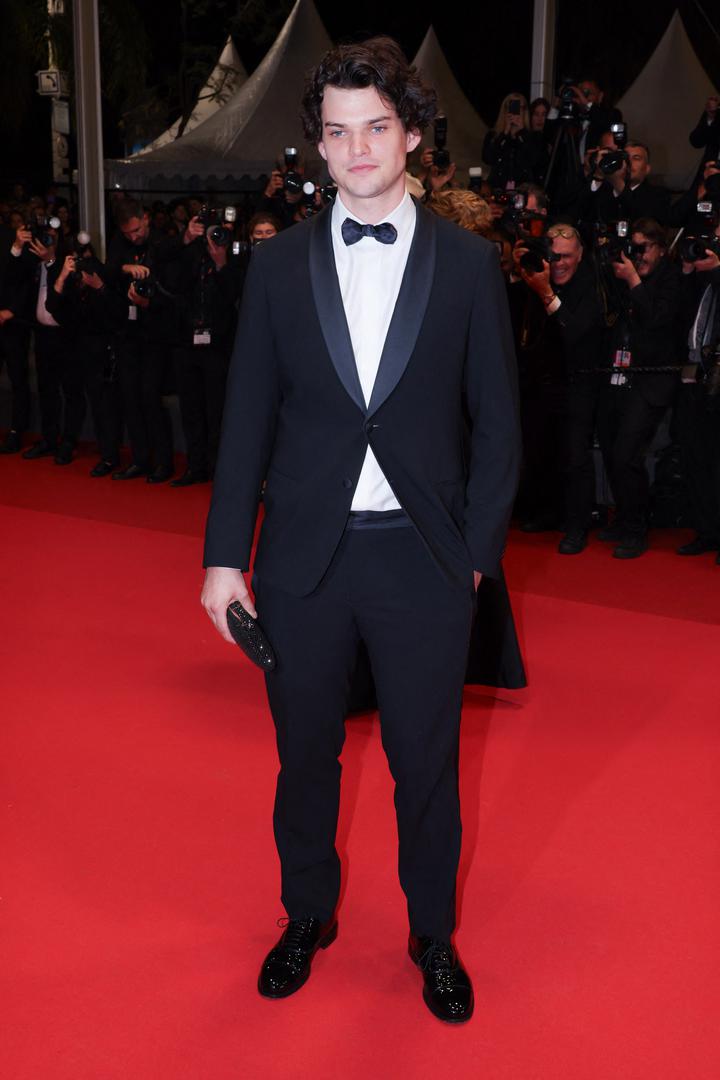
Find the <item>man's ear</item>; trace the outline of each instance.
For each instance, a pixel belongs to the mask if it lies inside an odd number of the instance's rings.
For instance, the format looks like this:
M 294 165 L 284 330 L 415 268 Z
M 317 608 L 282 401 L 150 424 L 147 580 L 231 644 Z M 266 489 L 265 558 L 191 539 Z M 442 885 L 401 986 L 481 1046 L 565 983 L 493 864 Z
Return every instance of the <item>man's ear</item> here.
M 421 140 L 421 131 L 414 129 L 406 131 L 406 145 L 408 154 L 411 152 L 417 147 Z
M 324 144 L 322 140 L 317 143 L 318 150 L 322 158 L 327 161 L 327 156 Z

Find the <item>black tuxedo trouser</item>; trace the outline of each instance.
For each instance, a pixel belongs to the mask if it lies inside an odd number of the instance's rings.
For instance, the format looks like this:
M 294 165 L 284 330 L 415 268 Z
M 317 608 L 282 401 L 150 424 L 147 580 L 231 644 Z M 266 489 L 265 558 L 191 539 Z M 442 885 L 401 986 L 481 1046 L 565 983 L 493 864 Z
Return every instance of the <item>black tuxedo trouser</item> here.
M 636 387 L 630 388 L 609 386 L 602 391 L 598 410 L 598 434 L 602 453 L 614 497 L 618 522 L 631 534 L 643 534 L 647 529 L 649 513 L 650 487 L 645 457 L 648 448 L 666 411 L 666 406 L 650 404 Z
M 28 328 L 17 325 L 14 319 L 0 327 L 0 372 L 5 363 L 12 389 L 12 406 L 11 429 L 21 434 L 28 430 L 30 416 L 31 396 L 29 377 L 29 363 L 28 359 L 30 332 Z
M 119 461 L 122 432 L 122 400 L 117 370 L 117 364 L 109 347 L 109 340 L 96 336 L 81 339 L 81 347 L 84 363 L 84 374 L 86 391 L 90 402 L 96 439 L 100 456 L 105 461 L 115 463 Z
M 462 692 L 475 599 L 472 580 L 464 590 L 448 584 L 431 560 L 414 527 L 347 529 L 322 583 L 307 597 L 294 597 L 255 576 L 253 583 L 259 617 L 278 656 L 277 669 L 265 677 L 276 733 L 280 763 L 273 825 L 281 864 L 282 900 L 289 917 L 330 919 L 339 900 L 340 862 L 335 846 L 340 790 L 340 754 L 344 743 L 346 710 L 359 640 L 365 641 L 377 691 L 382 740 L 394 781 L 399 847 L 399 879 L 407 899 L 411 930 L 418 934 L 448 940 L 455 926 L 455 891 L 461 836 L 458 784 L 458 748 Z
M 175 352 L 178 391 L 182 423 L 186 445 L 188 470 L 200 473 L 207 471 L 214 472 L 218 450 L 229 362 L 229 349 L 215 346 L 194 346 L 178 347 Z
M 118 349 L 120 382 L 125 418 L 131 449 L 133 464 L 147 470 L 153 464 L 157 467 L 173 470 L 173 446 L 171 420 L 162 399 L 167 363 L 167 347 L 138 336 L 122 342 Z
M 62 328 L 40 325 L 35 328 L 35 355 L 42 438 L 54 446 L 59 440 L 73 447 L 81 433 L 86 410 L 86 400 L 83 379 L 82 359 L 77 350 L 77 343 L 68 336 Z
M 716 406 L 715 411 L 709 411 L 707 392 L 701 384 L 682 385 L 679 395 L 676 418 L 682 457 L 682 463 L 691 504 L 692 522 L 699 535 L 709 539 L 720 540 L 720 407 Z

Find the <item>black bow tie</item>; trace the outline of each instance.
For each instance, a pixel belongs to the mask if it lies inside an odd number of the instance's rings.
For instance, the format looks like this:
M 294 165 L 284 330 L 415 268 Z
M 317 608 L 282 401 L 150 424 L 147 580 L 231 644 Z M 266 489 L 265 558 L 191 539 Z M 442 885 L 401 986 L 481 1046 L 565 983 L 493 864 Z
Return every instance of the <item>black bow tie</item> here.
M 346 218 L 342 224 L 341 229 L 343 239 L 346 245 L 350 246 L 361 240 L 364 236 L 371 237 L 383 244 L 393 244 L 397 238 L 397 230 L 392 224 L 387 222 L 377 225 L 363 224 L 351 218 Z

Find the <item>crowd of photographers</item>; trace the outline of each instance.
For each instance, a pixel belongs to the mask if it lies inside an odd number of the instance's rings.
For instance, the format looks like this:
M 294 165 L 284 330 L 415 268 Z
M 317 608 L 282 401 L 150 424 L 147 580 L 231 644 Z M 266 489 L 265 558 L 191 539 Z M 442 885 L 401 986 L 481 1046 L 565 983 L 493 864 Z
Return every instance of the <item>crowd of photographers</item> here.
M 466 186 L 458 182 L 446 119 L 436 121 L 433 146 L 424 147 L 407 188 L 436 212 L 496 243 L 506 283 L 518 358 L 524 445 L 524 470 L 516 508 L 520 527 L 528 532 L 561 530 L 560 554 L 582 553 L 594 523 L 618 559 L 633 559 L 647 550 L 650 524 L 692 525 L 697 536 L 678 551 L 689 556 L 720 550 L 720 121 L 717 100 L 711 97 L 689 139 L 703 154 L 689 190 L 675 194 L 651 180 L 651 148 L 631 139 L 619 111 L 606 107 L 596 81 L 564 82 L 554 102 L 508 94 Z M 0 451 L 69 464 L 90 405 L 99 454 L 91 476 L 187 486 L 213 477 L 227 372 L 244 277 L 254 246 L 322 209 L 334 196 L 334 187 L 309 180 L 294 148 L 288 148 L 260 193 L 233 206 L 214 208 L 194 196 L 145 206 L 123 192 L 113 193 L 108 214 L 114 228 L 103 263 L 88 236 L 74 228 L 73 211 L 51 187 L 43 198 L 29 198 L 20 184 L 0 206 L 0 357 L 12 384 L 12 424 Z M 173 438 L 166 397 L 177 392 L 187 455 L 186 471 L 174 478 Z M 42 434 L 32 446 L 23 445 L 30 419 L 28 359 L 32 333 Z M 647 453 L 661 425 L 668 425 L 669 443 L 651 489 Z M 597 499 L 601 480 L 609 483 L 609 498 Z M 130 461 L 121 461 L 120 446 L 129 443 Z M 600 501 L 615 507 L 610 519 Z M 596 447 L 605 468 L 598 474 Z

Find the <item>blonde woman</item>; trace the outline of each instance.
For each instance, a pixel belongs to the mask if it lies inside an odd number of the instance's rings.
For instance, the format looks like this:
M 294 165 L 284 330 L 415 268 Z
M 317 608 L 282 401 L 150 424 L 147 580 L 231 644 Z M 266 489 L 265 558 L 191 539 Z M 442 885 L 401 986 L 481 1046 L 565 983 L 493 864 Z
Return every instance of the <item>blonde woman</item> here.
M 512 92 L 503 99 L 494 128 L 487 133 L 483 148 L 483 161 L 491 167 L 489 181 L 493 189 L 515 188 L 518 184 L 534 180 L 536 163 L 543 150 L 542 134 L 530 131 L 529 110 L 527 100 L 521 93 Z

